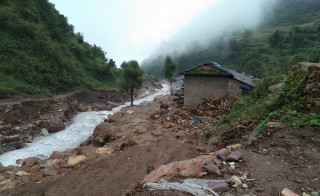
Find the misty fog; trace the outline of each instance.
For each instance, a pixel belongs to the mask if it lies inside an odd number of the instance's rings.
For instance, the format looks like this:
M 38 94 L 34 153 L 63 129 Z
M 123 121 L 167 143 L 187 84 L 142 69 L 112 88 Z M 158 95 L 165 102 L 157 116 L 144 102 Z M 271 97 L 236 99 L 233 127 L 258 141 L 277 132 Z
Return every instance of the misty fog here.
M 236 31 L 242 31 L 246 29 L 253 29 L 259 26 L 262 22 L 271 18 L 272 16 L 272 10 L 278 1 L 279 0 L 218 0 L 187 23 L 180 26 L 167 40 L 163 40 L 157 50 L 151 54 L 150 59 L 162 55 L 166 55 L 173 52 L 177 53 L 184 52 L 191 44 L 199 44 L 203 47 L 210 43 L 215 39 L 219 39 L 221 35 L 229 35 Z

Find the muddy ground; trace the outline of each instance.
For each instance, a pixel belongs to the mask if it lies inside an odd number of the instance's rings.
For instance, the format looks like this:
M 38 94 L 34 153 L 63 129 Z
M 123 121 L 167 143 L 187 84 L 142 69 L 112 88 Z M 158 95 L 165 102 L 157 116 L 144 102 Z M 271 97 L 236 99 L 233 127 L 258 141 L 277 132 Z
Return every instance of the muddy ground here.
M 22 185 L 12 189 L 1 191 L 0 195 L 104 195 L 108 196 L 129 195 L 189 195 L 189 194 L 176 191 L 149 191 L 141 188 L 138 183 L 144 176 L 160 166 L 177 161 L 191 159 L 222 145 L 231 143 L 226 139 L 206 144 L 206 131 L 211 129 L 215 121 L 211 116 L 201 117 L 202 121 L 197 124 L 191 124 L 197 116 L 178 106 L 174 101 L 177 97 L 163 97 L 145 106 L 126 107 L 109 118 L 108 122 L 104 122 L 103 126 L 112 129 L 112 134 L 109 140 L 101 144 L 110 147 L 116 151 L 111 154 L 96 157 L 67 173 L 42 178 L 35 182 Z M 261 133 L 261 137 L 250 145 L 241 148 L 242 160 L 235 163 L 235 169 L 224 166 L 220 169 L 224 176 L 205 175 L 201 178 L 228 180 L 232 176 L 241 176 L 245 173 L 251 180 L 247 182 L 247 188 L 240 185 L 235 188 L 230 186 L 228 192 L 221 192 L 221 195 L 272 195 L 277 196 L 285 187 L 299 194 L 320 192 L 320 172 L 319 168 L 320 158 L 320 132 L 308 127 L 296 129 L 291 127 L 274 128 L 268 127 Z M 178 176 L 169 180 L 178 181 L 184 179 Z M 82 145 L 88 145 L 95 140 L 90 140 Z M 183 116 L 182 120 L 176 117 L 179 115 Z M 1 173 L 5 178 L 6 170 Z M 94 142 L 90 145 L 99 145 Z

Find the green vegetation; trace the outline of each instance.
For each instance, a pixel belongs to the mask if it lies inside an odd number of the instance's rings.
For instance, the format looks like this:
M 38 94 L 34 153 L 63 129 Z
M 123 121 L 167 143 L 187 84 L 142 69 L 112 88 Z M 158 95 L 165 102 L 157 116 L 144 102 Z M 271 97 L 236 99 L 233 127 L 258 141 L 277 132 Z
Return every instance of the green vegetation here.
M 100 89 L 106 89 L 115 87 L 115 81 L 118 75 L 114 61 L 105 57 L 106 53 L 99 47 L 95 45 L 91 45 L 84 41 L 82 33 L 74 33 L 74 27 L 67 22 L 67 18 L 60 14 L 54 7 L 54 5 L 45 0 L 31 0 L 27 1 L 11 0 L 4 0 L 0 2 L 0 65 L 0 98 L 10 97 L 14 95 L 24 95 L 53 94 L 74 89 L 82 84 L 88 85 L 90 87 Z
M 306 76 L 305 71 L 299 70 L 293 72 L 284 79 L 284 86 L 278 91 L 271 93 L 267 91 L 268 86 L 279 82 L 282 78 L 266 78 L 260 81 L 252 93 L 248 96 L 235 102 L 231 113 L 222 117 L 219 121 L 219 124 L 228 124 L 227 128 L 225 128 L 214 134 L 224 134 L 230 132 L 238 131 L 238 134 L 246 134 L 255 128 L 259 130 L 263 130 L 268 122 L 272 121 L 275 122 L 280 122 L 295 127 L 307 126 L 312 126 L 318 129 L 320 128 L 320 116 L 306 107 L 305 91 L 306 83 L 305 84 Z M 246 122 L 246 125 L 241 124 Z
M 122 70 L 121 73 L 120 85 L 121 89 L 126 91 L 130 96 L 131 102 L 131 106 L 133 106 L 133 102 L 134 90 L 141 87 L 143 82 L 143 76 L 144 72 L 143 71 L 139 66 L 138 62 L 134 60 L 130 60 L 132 61 L 124 62 L 121 65 Z
M 214 60 L 220 64 L 234 69 L 238 71 L 247 73 L 259 78 L 287 74 L 293 65 L 300 61 L 320 62 L 320 37 L 319 33 L 320 29 L 320 0 L 279 0 L 270 20 L 264 22 L 258 29 L 245 29 L 227 34 L 210 42 L 205 46 L 195 42 L 190 45 L 190 50 L 183 52 L 176 52 L 171 55 L 174 61 L 178 63 L 177 74 L 189 69 L 194 66 Z M 149 58 L 142 62 L 141 65 L 145 72 L 159 77 L 163 77 L 162 66 L 165 60 L 165 56 L 160 55 L 155 58 Z
M 211 70 L 205 70 L 193 69 L 188 73 L 197 74 L 205 75 L 214 74 L 227 74 L 227 73 L 219 69 Z
M 173 74 L 176 70 L 178 65 L 176 64 L 178 63 L 173 62 L 172 58 L 170 57 L 172 56 L 167 56 L 165 61 L 164 68 L 164 73 L 165 77 L 169 80 L 170 84 L 170 90 L 171 94 L 173 94 L 173 90 L 172 86 L 173 80 Z

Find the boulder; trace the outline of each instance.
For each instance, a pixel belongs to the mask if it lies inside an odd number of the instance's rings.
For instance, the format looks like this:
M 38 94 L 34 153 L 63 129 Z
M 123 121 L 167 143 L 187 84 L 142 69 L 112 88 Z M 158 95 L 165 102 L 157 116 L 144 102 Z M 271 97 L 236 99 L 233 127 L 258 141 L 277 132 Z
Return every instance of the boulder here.
M 40 127 L 42 128 L 46 128 L 50 134 L 51 133 L 52 133 L 60 131 L 65 129 L 65 125 L 63 121 L 60 119 L 50 119 L 52 120 L 43 121 L 40 123 Z
M 55 176 L 59 174 L 57 173 L 59 173 L 57 169 L 53 168 L 46 168 L 44 171 L 44 175 L 47 176 Z
M 248 138 L 249 136 L 249 142 L 251 143 L 257 140 L 258 138 L 260 133 L 259 130 L 255 129 L 249 134 Z
M 171 178 L 176 176 L 187 177 L 196 177 L 201 171 L 203 164 L 209 163 L 209 162 L 213 161 L 216 156 L 211 154 L 209 155 L 205 155 L 199 156 L 195 158 L 187 160 L 179 161 L 167 164 L 168 165 L 163 165 L 159 167 L 144 177 L 144 178 L 138 183 L 143 184 L 151 182 L 157 182 L 161 179 L 163 179 L 167 180 Z
M 107 154 L 111 154 L 115 151 L 111 148 L 105 147 L 101 147 L 103 148 L 99 148 L 96 150 L 96 154 L 101 155 Z
M 23 171 L 18 171 L 18 173 L 17 171 L 15 175 L 18 176 L 29 176 L 30 174 L 30 173 Z
M 286 127 L 286 125 L 282 123 L 276 122 L 269 122 L 265 125 L 269 128 L 282 128 Z
M 77 164 L 86 160 L 87 158 L 83 155 L 77 155 L 79 156 L 75 156 L 69 157 L 68 162 L 69 165 L 73 166 Z
M 45 128 L 44 128 L 41 130 L 41 134 L 44 136 L 49 136 L 49 133 L 47 129 Z
M 88 110 L 87 106 L 83 103 L 82 103 L 78 105 L 78 109 L 80 112 L 84 112 Z
M 217 156 L 219 158 L 223 161 L 225 161 L 229 158 L 228 157 L 226 154 L 222 153 L 218 153 Z
M 74 154 L 74 150 L 72 149 L 67 149 L 67 150 L 60 152 L 56 151 L 52 152 L 52 153 L 49 158 L 50 159 L 64 159 L 73 155 Z
M 274 92 L 282 88 L 284 84 L 285 83 L 277 83 L 279 84 L 272 85 L 268 87 L 268 91 L 270 92 Z
M 206 171 L 209 173 L 214 174 L 220 176 L 221 174 L 221 173 L 217 166 L 212 163 L 208 163 L 210 164 L 203 165 L 203 167 L 205 170 Z
M 44 161 L 37 157 L 30 157 L 25 159 L 24 159 L 22 163 L 22 167 L 25 168 L 30 168 L 35 165 L 39 164 L 43 162 Z
M 81 146 L 83 147 L 78 147 L 76 150 L 78 155 L 83 155 L 87 157 L 94 157 L 96 156 L 96 152 L 97 148 L 92 146 Z
M 230 191 L 228 190 L 230 189 L 228 184 L 223 180 L 210 180 L 212 181 L 208 182 L 208 187 L 215 191 L 220 192 Z
M 64 162 L 64 160 L 60 159 L 49 159 L 44 163 L 46 164 L 44 164 L 46 168 L 51 168 L 56 167 Z
M 96 138 L 99 137 L 103 140 L 104 140 L 105 143 L 110 142 L 113 137 L 114 130 L 111 128 L 110 124 L 106 122 L 103 122 L 101 123 L 95 128 L 93 133 L 92 136 Z
M 238 151 L 236 151 L 232 152 L 228 157 L 227 160 L 230 161 L 239 161 L 241 159 L 242 155 L 242 153 Z
M 136 132 L 139 134 L 142 134 L 147 132 L 147 129 L 146 129 L 142 127 L 138 127 Z

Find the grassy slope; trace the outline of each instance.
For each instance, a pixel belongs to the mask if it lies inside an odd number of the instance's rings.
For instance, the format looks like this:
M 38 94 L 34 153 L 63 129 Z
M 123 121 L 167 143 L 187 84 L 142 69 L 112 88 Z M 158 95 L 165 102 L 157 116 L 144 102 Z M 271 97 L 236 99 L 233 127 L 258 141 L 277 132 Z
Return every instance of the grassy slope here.
M 116 69 L 108 64 L 104 53 L 99 46 L 93 46 L 83 41 L 83 35 L 73 32 L 73 26 L 67 23 L 67 19 L 56 10 L 53 5 L 46 0 L 32 0 L 28 1 L 8 0 L 4 0 L 0 2 L 0 22 L 1 26 L 0 33 L 0 98 L 9 97 L 13 95 L 29 95 L 55 93 L 71 90 L 77 87 L 82 83 L 94 88 L 101 88 L 105 89 L 113 87 L 116 76 Z

